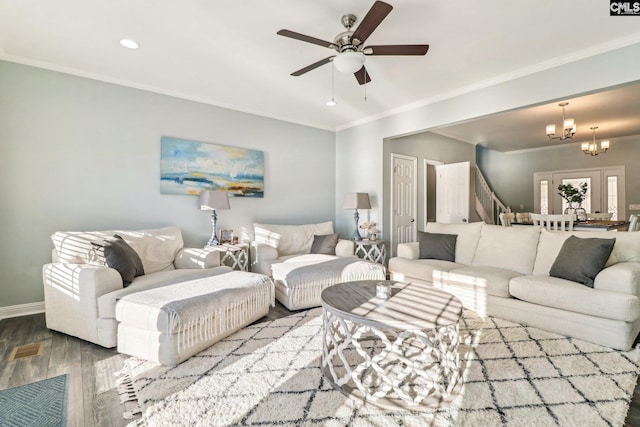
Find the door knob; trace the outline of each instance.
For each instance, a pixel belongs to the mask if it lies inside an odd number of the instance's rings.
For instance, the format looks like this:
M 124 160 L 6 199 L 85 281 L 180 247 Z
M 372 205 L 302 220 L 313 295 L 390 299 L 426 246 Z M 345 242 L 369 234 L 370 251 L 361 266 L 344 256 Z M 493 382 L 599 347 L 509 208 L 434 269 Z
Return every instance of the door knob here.
M 415 222 L 415 219 L 411 219 L 410 222 L 413 223 Z

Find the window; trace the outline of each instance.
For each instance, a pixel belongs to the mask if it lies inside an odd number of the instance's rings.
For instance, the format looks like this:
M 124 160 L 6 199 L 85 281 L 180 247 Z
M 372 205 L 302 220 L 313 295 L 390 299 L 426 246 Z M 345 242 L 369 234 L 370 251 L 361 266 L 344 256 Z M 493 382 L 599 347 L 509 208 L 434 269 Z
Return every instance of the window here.
M 586 212 L 592 212 L 591 207 L 592 195 L 591 182 L 591 178 L 587 177 L 577 178 L 562 179 L 562 184 L 570 184 L 574 187 L 578 187 L 584 183 L 587 183 L 587 192 L 586 197 L 582 204 L 582 208 L 584 208 Z M 562 208 L 561 212 L 565 212 L 566 209 L 570 207 L 566 200 L 562 199 Z
M 541 180 L 540 183 L 540 208 L 539 212 L 542 214 L 548 214 L 548 208 L 549 204 L 548 201 L 549 195 L 549 191 L 548 187 L 549 185 L 549 181 L 547 180 Z
M 613 214 L 611 218 L 613 221 L 618 219 L 618 176 L 607 176 L 607 212 L 611 213 Z
M 557 186 L 562 183 L 576 186 L 584 182 L 589 185 L 588 195 L 582 206 L 588 213 L 603 212 L 609 212 L 613 214 L 612 219 L 625 218 L 625 166 L 615 166 L 613 167 L 563 171 L 538 172 L 534 173 L 534 212 L 553 214 L 563 213 L 568 204 L 557 193 Z

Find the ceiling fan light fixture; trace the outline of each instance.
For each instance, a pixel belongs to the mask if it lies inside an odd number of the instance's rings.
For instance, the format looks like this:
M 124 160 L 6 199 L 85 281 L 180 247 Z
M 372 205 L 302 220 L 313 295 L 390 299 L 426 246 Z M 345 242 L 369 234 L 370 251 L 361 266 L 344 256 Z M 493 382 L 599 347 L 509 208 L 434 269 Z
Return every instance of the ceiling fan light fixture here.
M 122 39 L 121 41 L 120 39 L 120 44 L 124 47 L 130 49 L 137 49 L 139 46 L 139 44 L 133 40 L 129 39 Z
M 351 51 L 346 51 L 337 55 L 333 60 L 334 65 L 339 72 L 346 73 L 354 73 L 361 69 L 364 65 L 365 61 L 365 57 L 363 53 L 359 52 Z

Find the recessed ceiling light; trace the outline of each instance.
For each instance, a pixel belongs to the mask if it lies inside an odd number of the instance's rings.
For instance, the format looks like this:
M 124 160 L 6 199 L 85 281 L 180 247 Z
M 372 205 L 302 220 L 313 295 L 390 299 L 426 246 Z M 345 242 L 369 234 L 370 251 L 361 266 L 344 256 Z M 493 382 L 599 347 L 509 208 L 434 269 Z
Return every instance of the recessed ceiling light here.
M 136 49 L 140 46 L 136 42 L 130 39 L 122 39 L 121 41 L 120 39 L 120 44 L 125 47 L 131 49 Z

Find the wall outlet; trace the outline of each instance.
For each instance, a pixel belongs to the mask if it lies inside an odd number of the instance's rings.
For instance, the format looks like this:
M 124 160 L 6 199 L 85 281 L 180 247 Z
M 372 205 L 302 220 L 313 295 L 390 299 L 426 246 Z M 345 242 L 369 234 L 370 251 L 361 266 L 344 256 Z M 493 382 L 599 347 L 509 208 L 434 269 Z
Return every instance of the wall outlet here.
M 629 210 L 640 210 L 640 204 L 630 204 L 629 206 Z

